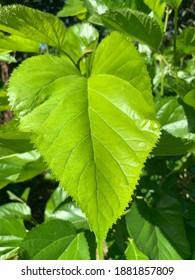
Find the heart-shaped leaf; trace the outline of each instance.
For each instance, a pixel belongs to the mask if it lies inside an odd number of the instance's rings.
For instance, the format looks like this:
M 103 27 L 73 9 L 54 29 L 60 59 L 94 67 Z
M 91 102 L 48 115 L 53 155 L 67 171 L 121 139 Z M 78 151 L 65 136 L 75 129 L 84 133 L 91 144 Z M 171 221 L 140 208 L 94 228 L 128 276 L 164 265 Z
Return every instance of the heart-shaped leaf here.
M 159 137 L 159 126 L 156 120 L 152 97 L 150 80 L 144 63 L 130 40 L 115 31 L 110 36 L 103 40 L 97 49 L 94 58 L 91 72 L 89 77 L 83 76 L 75 66 L 61 58 L 49 55 L 44 55 L 31 58 L 25 61 L 12 75 L 9 86 L 9 97 L 15 111 L 19 116 L 21 129 L 26 132 L 31 132 L 32 140 L 47 162 L 58 180 L 60 180 L 61 184 L 76 201 L 87 217 L 91 228 L 95 233 L 98 244 L 102 244 L 102 240 L 106 237 L 107 231 L 123 212 L 129 201 L 137 183 L 145 161 Z

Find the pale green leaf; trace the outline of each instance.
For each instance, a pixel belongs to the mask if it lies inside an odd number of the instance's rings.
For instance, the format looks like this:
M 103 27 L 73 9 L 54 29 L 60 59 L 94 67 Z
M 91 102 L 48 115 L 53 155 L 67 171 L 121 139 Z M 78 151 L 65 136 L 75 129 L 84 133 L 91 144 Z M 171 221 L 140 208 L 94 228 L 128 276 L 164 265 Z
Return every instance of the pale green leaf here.
M 88 246 L 87 242 L 85 238 L 84 233 L 79 233 L 75 238 L 65 250 L 59 257 L 58 260 L 90 260 L 90 258 Z
M 33 150 L 28 152 L 20 153 L 11 153 L 15 151 L 9 149 L 11 149 L 7 144 L 12 146 L 13 147 L 16 141 L 16 144 L 20 146 L 24 142 L 25 144 L 25 141 L 18 141 L 8 140 L 4 142 L 4 139 L 0 139 L 0 152 L 4 155 L 1 155 L 0 160 L 0 170 L 4 172 L 0 172 L 0 188 L 2 188 L 7 185 L 11 183 L 22 182 L 31 178 L 39 174 L 45 170 L 46 169 L 46 165 L 44 164 L 42 159 L 40 155 L 37 151 Z M 3 143 L 6 143 L 5 147 Z
M 35 57 L 26 60 L 12 75 L 9 87 L 9 96 L 16 113 L 20 116 L 20 127 L 23 131 L 31 132 L 32 139 L 61 184 L 77 202 L 81 209 L 87 216 L 91 229 L 95 232 L 97 240 L 101 243 L 112 224 L 120 217 L 128 203 L 139 177 L 145 161 L 159 137 L 159 126 L 156 120 L 152 97 L 150 80 L 144 63 L 132 43 L 121 34 L 115 32 L 101 42 L 95 54 L 91 74 L 88 78 L 84 76 L 71 64 L 60 58 L 48 55 Z
M 0 62 L 6 62 L 11 63 L 12 62 L 16 62 L 16 59 L 12 56 L 9 54 L 2 54 L 4 55 L 0 55 Z
M 127 248 L 125 251 L 125 255 L 127 260 L 148 260 L 148 257 L 138 250 L 134 241 L 131 237 L 128 241 L 129 241 Z
M 0 218 L 5 218 L 10 217 L 14 218 L 13 217 L 22 219 L 26 220 L 30 219 L 31 215 L 31 212 L 30 207 L 25 204 L 26 203 L 10 202 L 12 203 L 7 203 L 3 205 L 0 206 Z
M 10 106 L 8 101 L 7 94 L 6 90 L 4 88 L 0 88 L 0 112 L 6 110 L 10 109 Z M 1 126 L 0 129 L 1 131 Z
M 58 48 L 60 51 L 63 47 L 65 37 L 66 29 L 62 21 L 61 21 L 56 17 L 50 14 L 41 12 L 42 11 L 36 10 L 22 5 L 16 4 L 18 5 L 14 5 L 2 6 L 0 10 L 0 30 L 37 42 L 41 43 L 45 43 L 49 45 Z
M 162 17 L 164 13 L 165 7 L 165 1 L 163 0 L 144 0 L 144 1 L 153 12 L 157 13 L 159 17 Z
M 39 52 L 40 50 L 40 43 L 27 39 L 14 35 L 10 35 L 10 36 L 3 34 L 5 33 L 0 32 L 0 42 L 1 48 L 9 50 L 11 50 L 23 52 Z
M 114 9 L 106 12 L 105 14 L 101 15 L 101 19 L 104 25 L 109 28 L 119 31 L 129 36 L 133 39 L 137 41 L 147 45 L 154 50 L 158 50 L 160 44 L 162 39 L 162 31 L 160 25 L 151 17 L 141 12 L 129 9 Z
M 61 256 L 77 235 L 75 230 L 71 223 L 62 220 L 54 219 L 37 226 L 28 232 L 25 239 L 22 242 L 20 248 L 20 255 L 21 259 L 34 260 L 56 260 Z
M 82 14 L 86 14 L 87 10 L 85 6 L 84 5 L 83 1 L 79 0 L 67 0 L 62 10 L 57 13 L 57 16 L 60 17 L 78 16 L 80 16 Z

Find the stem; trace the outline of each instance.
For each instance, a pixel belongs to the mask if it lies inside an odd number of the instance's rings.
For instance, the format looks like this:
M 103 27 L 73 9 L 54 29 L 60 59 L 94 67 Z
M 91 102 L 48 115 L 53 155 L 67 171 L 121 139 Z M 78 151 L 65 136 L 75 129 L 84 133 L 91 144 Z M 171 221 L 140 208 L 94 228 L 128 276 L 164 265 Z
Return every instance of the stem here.
M 174 12 L 174 63 L 175 67 L 177 63 L 177 37 L 178 21 L 178 8 L 176 8 Z
M 103 242 L 101 241 L 100 243 L 98 240 L 97 245 L 97 255 L 99 260 L 103 260 L 104 259 L 103 248 Z

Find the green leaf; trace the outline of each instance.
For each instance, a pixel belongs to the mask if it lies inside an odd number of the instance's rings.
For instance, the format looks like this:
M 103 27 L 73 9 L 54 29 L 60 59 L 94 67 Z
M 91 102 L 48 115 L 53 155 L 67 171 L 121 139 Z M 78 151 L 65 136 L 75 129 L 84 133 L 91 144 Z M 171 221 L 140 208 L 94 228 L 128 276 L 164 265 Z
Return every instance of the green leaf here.
M 125 252 L 126 259 L 129 260 L 148 260 L 148 257 L 138 250 L 134 241 L 131 237 L 128 241 L 129 241 L 129 243 Z
M 31 40 L 20 37 L 21 36 L 11 35 L 10 36 L 3 34 L 5 33 L 0 32 L 0 42 L 1 48 L 9 50 L 11 50 L 23 52 L 40 52 L 40 44 Z M 15 60 L 14 62 L 16 62 Z
M 41 11 L 24 6 L 17 4 L 19 5 L 14 5 L 2 6 L 0 10 L 0 30 L 31 40 L 36 41 L 34 42 L 44 43 L 57 48 L 57 49 L 61 50 L 63 47 L 65 37 L 66 29 L 63 23 L 56 17 L 50 14 L 41 12 Z M 17 37 L 14 37 L 16 41 Z
M 183 0 L 166 0 L 166 3 L 171 6 L 174 10 L 178 10 L 182 1 Z
M 87 55 L 87 50 L 89 50 L 92 52 L 96 49 L 98 41 L 99 35 L 98 31 L 91 25 L 87 23 L 84 23 L 80 24 L 76 24 L 71 27 L 67 30 L 65 42 L 64 50 L 72 59 L 75 63 L 75 64 L 79 64 L 80 68 L 83 67 L 85 70 L 87 61 L 84 59 Z M 93 54 L 90 54 L 90 58 L 93 58 Z M 90 64 L 91 62 L 92 59 L 90 59 Z
M 121 34 L 115 32 L 101 42 L 95 54 L 90 78 L 83 77 L 73 65 L 60 58 L 48 55 L 34 57 L 27 60 L 13 73 L 9 86 L 9 94 L 11 102 L 20 119 L 20 127 L 23 131 L 31 132 L 32 140 L 46 160 L 57 179 L 61 181 L 61 184 L 76 201 L 87 217 L 91 228 L 95 233 L 99 244 L 105 238 L 108 230 L 124 210 L 136 185 L 145 161 L 159 137 L 159 126 L 155 116 L 150 80 L 144 63 L 132 43 Z
M 86 14 L 87 10 L 85 6 L 84 5 L 83 1 L 79 0 L 67 0 L 62 10 L 57 13 L 57 16 L 60 17 L 61 17 L 78 16 L 79 18 L 82 14 Z
M 31 216 L 31 212 L 30 207 L 25 204 L 25 203 L 12 202 L 0 206 L 0 218 L 5 218 L 10 217 L 21 218 L 19 219 L 29 220 Z
M 164 98 L 160 98 L 155 100 L 156 113 L 157 118 L 159 121 L 161 125 L 162 129 L 166 130 L 167 132 L 175 137 L 177 137 L 191 141 L 191 140 L 195 141 L 195 134 L 189 132 L 189 128 L 188 119 L 184 108 L 181 103 L 179 103 L 178 99 L 174 97 L 166 97 Z
M 86 240 L 82 234 L 77 235 L 77 234 L 73 226 L 68 222 L 61 220 L 55 219 L 46 222 L 34 228 L 27 233 L 26 238 L 22 241 L 19 254 L 21 259 L 34 260 L 49 260 L 66 259 L 71 259 L 75 257 L 82 257 L 88 259 L 88 252 Z
M 6 90 L 4 88 L 0 88 L 0 112 L 6 110 L 10 109 L 10 106 L 8 101 L 7 94 Z M 3 126 L 0 126 L 0 130 L 1 132 L 1 127 Z
M 127 227 L 130 234 L 134 240 L 138 249 L 146 255 L 153 260 L 177 260 L 185 258 L 187 259 L 190 255 L 190 251 L 189 244 L 185 235 L 184 227 L 182 221 L 181 213 L 176 210 L 175 211 L 173 206 L 165 204 L 164 209 L 163 205 L 159 206 L 156 211 L 155 207 L 152 209 L 148 207 L 144 201 L 138 200 L 133 203 L 130 212 L 126 215 L 127 223 Z
M 165 7 L 165 1 L 163 0 L 144 0 L 144 1 L 148 6 L 154 13 L 158 14 L 159 17 L 162 17 L 164 13 Z
M 74 202 L 70 201 L 70 197 L 68 196 L 67 192 L 65 192 L 63 188 L 59 186 L 52 194 L 46 205 L 45 212 L 45 220 L 56 218 L 69 221 L 74 225 L 76 229 L 80 230 L 83 229 L 87 229 L 89 228 L 86 217 L 85 216 L 80 209 L 76 206 Z
M 0 260 L 10 259 L 14 258 L 17 254 L 19 249 L 19 247 L 21 240 L 25 237 L 26 233 L 26 231 L 22 220 L 17 219 L 12 216 L 8 217 L 4 216 L 0 218 Z
M 62 253 L 58 259 L 59 260 L 90 260 L 90 258 L 88 246 L 87 242 L 85 238 L 84 233 L 79 233 L 70 244 L 66 250 Z
M 195 53 L 195 27 L 187 27 L 177 38 L 177 47 L 179 52 L 186 55 L 190 54 Z
M 109 28 L 116 30 L 125 34 L 129 36 L 133 39 L 147 45 L 151 48 L 157 51 L 161 42 L 162 38 L 162 31 L 158 23 L 151 17 L 141 12 L 129 9 L 114 9 L 108 11 L 100 17 L 104 25 Z
M 16 62 L 16 59 L 12 56 L 9 54 L 2 54 L 4 55 L 0 55 L 0 61 L 2 62 L 6 62 L 11 63 L 12 62 Z
M 156 147 L 153 149 L 152 154 L 156 156 L 167 156 L 182 155 L 193 152 L 195 151 L 195 141 L 192 141 L 175 137 L 165 131 L 162 131 L 161 137 Z
M 0 159 L 0 169 L 4 171 L 0 174 L 0 188 L 2 188 L 8 184 L 11 183 L 22 182 L 31 178 L 39 174 L 45 170 L 46 169 L 46 165 L 44 164 L 42 159 L 40 155 L 37 151 L 33 150 L 33 151 L 22 153 L 14 153 L 9 155 L 1 156 Z M 5 148 L 0 147 L 3 154 L 10 153 L 10 151 Z M 8 141 L 9 144 L 14 145 L 14 141 L 12 140 L 13 141 Z M 21 145 L 24 142 L 20 141 L 17 144 Z M 3 140 L 1 140 L 0 145 L 2 141 Z
M 195 110 L 195 89 L 190 90 L 185 96 L 184 95 L 183 101 L 190 106 L 192 106 Z

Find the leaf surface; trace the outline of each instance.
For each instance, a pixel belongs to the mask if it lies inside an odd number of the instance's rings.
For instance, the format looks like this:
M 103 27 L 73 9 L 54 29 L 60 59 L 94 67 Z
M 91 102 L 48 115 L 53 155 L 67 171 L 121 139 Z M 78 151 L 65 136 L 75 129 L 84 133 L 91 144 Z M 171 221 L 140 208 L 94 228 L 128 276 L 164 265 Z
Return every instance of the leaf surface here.
M 122 35 L 115 32 L 101 42 L 96 51 L 92 67 L 91 75 L 87 78 L 81 74 L 73 65 L 60 58 L 49 55 L 34 57 L 27 60 L 13 73 L 9 86 L 9 92 L 10 100 L 16 112 L 20 118 L 20 128 L 26 132 L 31 132 L 31 138 L 49 165 L 58 180 L 60 180 L 62 185 L 77 202 L 81 209 L 87 216 L 91 229 L 95 232 L 97 240 L 101 243 L 110 227 L 123 212 L 128 203 L 139 178 L 143 165 L 156 142 L 159 136 L 159 126 L 156 120 L 151 91 L 150 80 L 145 65 L 131 42 Z M 32 82 L 32 70 L 34 74 Z
M 76 258 L 81 259 L 89 259 L 88 246 L 84 236 L 82 233 L 77 235 L 76 231 L 70 222 L 65 221 L 57 219 L 55 219 L 46 222 L 34 228 L 27 233 L 26 238 L 22 242 L 20 248 L 20 256 L 22 259 L 33 260 L 55 260 L 60 259 L 62 260 L 67 259 L 71 260 Z
M 65 37 L 66 29 L 62 21 L 56 17 L 50 14 L 41 12 L 41 11 L 34 9 L 19 4 L 15 5 L 2 6 L 0 10 L 0 30 L 10 33 L 17 36 L 32 40 L 36 42 L 43 43 L 47 44 L 61 50 L 63 47 Z

